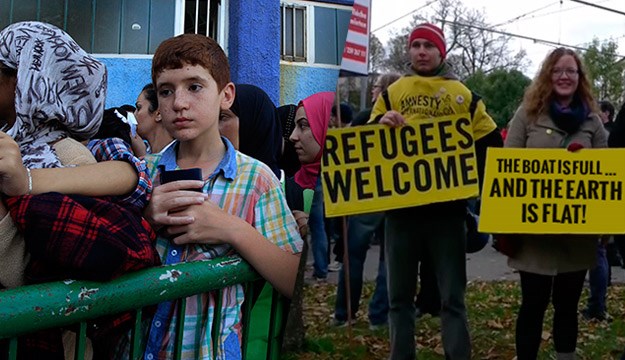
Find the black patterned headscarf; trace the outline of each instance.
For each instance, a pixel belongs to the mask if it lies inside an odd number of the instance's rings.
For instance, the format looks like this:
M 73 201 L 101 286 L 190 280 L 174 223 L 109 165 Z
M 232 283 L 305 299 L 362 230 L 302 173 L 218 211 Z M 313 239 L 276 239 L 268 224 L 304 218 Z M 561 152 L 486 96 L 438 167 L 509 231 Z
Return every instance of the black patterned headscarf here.
M 39 22 L 20 22 L 8 26 L 0 32 L 0 61 L 5 66 L 17 70 L 17 80 L 15 101 L 16 123 L 9 129 L 3 129 L 19 144 L 25 166 L 31 168 L 58 167 L 62 166 L 50 145 L 54 141 L 70 136 L 79 140 L 88 139 L 98 131 L 102 118 L 106 96 L 107 74 L 105 65 L 88 54 L 64 31 L 52 25 Z

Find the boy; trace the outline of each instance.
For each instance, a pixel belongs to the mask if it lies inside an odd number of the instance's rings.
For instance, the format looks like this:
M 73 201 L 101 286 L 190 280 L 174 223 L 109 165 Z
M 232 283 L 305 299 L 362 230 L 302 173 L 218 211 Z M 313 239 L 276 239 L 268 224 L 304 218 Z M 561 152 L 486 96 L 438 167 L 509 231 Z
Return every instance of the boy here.
M 218 124 L 220 111 L 229 109 L 234 99 L 235 89 L 229 78 L 229 66 L 225 53 L 215 41 L 205 36 L 186 34 L 163 41 L 153 56 L 152 79 L 156 87 L 163 125 L 176 140 L 164 153 L 147 156 L 148 168 L 155 187 L 145 215 L 161 236 L 157 239 L 157 248 L 164 264 L 202 260 L 237 252 L 281 293 L 288 297 L 292 295 L 296 277 L 302 243 L 296 223 L 287 206 L 278 180 L 267 166 L 235 150 L 228 140 L 220 136 Z M 223 288 L 220 330 L 218 348 L 212 349 L 211 338 L 212 319 L 216 293 L 204 293 L 187 298 L 182 358 L 208 358 L 231 359 L 241 359 L 241 305 L 244 299 L 242 285 Z M 159 304 L 150 328 L 145 358 L 149 359 L 173 357 L 176 318 L 173 302 Z M 202 168 L 203 181 L 187 180 L 158 185 L 159 164 L 169 170 L 180 168 Z M 194 191 L 201 188 L 202 194 Z

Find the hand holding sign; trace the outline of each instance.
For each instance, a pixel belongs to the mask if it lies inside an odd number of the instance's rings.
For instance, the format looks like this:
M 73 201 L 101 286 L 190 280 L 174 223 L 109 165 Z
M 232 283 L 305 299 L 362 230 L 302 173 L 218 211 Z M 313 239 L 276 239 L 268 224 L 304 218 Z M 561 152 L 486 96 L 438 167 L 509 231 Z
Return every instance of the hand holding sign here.
M 398 112 L 394 110 L 393 110 L 386 112 L 382 118 L 381 118 L 379 123 L 385 125 L 387 125 L 393 127 L 399 127 L 405 125 L 406 121 L 404 117 Z

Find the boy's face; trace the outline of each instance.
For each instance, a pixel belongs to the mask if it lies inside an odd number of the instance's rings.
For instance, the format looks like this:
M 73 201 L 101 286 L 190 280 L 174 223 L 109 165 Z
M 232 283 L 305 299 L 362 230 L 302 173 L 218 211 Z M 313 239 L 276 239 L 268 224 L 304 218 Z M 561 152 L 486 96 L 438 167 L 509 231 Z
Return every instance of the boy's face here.
M 208 132 L 213 132 L 218 135 L 218 124 L 220 111 L 229 109 L 234 99 L 234 85 L 230 82 L 219 92 L 217 84 L 207 69 L 199 65 L 193 65 L 183 64 L 183 68 L 175 69 L 166 69 L 157 76 L 156 84 L 159 106 L 164 126 L 173 137 L 181 141 L 192 140 Z

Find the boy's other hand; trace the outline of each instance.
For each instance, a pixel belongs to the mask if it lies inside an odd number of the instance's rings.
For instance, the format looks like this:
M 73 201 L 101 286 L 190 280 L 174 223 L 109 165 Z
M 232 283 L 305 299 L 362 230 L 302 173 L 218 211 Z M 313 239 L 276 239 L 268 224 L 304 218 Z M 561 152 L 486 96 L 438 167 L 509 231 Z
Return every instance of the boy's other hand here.
M 188 207 L 194 205 L 202 204 L 208 198 L 207 194 L 197 192 L 189 189 L 201 188 L 204 184 L 203 181 L 195 180 L 180 180 L 154 187 L 151 198 L 144 212 L 144 216 L 156 230 L 163 226 L 182 225 L 193 223 L 195 219 L 181 211 Z
M 387 125 L 393 127 L 399 127 L 405 125 L 406 122 L 404 117 L 398 112 L 394 110 L 389 110 L 391 111 L 386 112 L 382 118 L 381 118 L 379 123 Z

